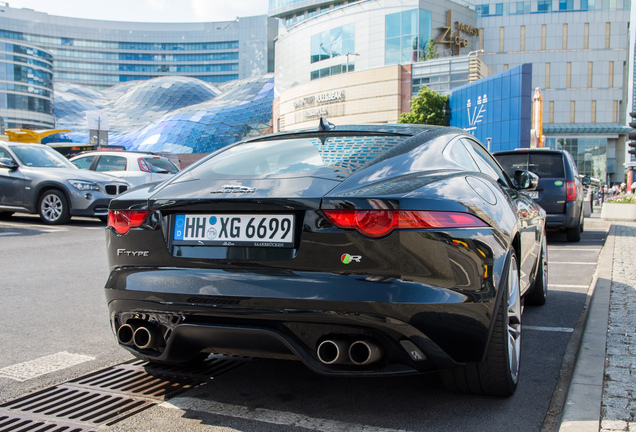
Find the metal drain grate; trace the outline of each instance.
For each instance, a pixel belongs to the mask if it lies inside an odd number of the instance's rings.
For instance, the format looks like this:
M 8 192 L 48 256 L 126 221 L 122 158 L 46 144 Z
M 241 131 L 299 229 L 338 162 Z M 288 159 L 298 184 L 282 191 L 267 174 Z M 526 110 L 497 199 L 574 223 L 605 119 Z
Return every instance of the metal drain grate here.
M 170 366 L 152 365 L 144 361 L 134 360 L 101 370 L 56 386 L 42 390 L 0 405 L 0 432 L 15 432 L 24 430 L 29 432 L 86 431 L 86 427 L 108 426 L 113 424 L 191 388 L 195 387 L 243 364 L 246 359 L 224 356 L 211 356 L 198 367 L 180 368 Z

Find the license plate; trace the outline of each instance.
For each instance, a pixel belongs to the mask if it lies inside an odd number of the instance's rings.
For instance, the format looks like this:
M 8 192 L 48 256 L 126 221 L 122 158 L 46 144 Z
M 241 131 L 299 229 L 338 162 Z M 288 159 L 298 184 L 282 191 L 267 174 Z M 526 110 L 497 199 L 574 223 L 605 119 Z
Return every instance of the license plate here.
M 277 247 L 286 248 L 294 247 L 294 214 L 274 215 L 234 214 L 199 214 L 195 215 L 177 214 L 174 219 L 173 243 L 182 245 L 219 246 Z
M 539 197 L 539 192 L 537 191 L 527 191 L 528 195 L 533 199 L 538 199 Z

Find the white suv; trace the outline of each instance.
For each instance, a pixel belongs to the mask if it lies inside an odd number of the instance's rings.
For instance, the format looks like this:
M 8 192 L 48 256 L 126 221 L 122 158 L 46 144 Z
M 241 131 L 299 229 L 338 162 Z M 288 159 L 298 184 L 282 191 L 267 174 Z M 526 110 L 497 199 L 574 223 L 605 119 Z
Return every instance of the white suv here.
M 147 183 L 166 180 L 180 170 L 167 158 L 151 153 L 128 151 L 90 151 L 70 158 L 71 162 L 80 169 L 84 169 L 106 173 L 124 179 L 133 186 L 138 186 Z

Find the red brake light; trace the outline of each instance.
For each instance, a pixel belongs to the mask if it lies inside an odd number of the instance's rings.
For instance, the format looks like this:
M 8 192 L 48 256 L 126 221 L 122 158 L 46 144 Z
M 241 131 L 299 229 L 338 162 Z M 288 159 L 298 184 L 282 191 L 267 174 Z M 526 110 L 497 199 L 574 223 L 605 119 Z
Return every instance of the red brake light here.
M 348 229 L 354 229 L 366 236 L 375 238 L 389 235 L 394 229 L 419 229 L 444 228 L 487 227 L 487 224 L 475 216 L 466 213 L 433 211 L 393 210 L 322 210 L 328 219 L 339 228 Z
M 139 167 L 141 171 L 147 172 L 151 172 L 151 169 L 148 163 L 143 158 L 139 158 L 138 161 Z
M 576 201 L 577 197 L 577 191 L 575 181 L 566 181 L 566 201 Z
M 146 210 L 115 210 L 113 211 L 109 211 L 108 216 L 108 226 L 113 228 L 118 234 L 124 235 L 132 228 L 141 226 L 150 212 Z

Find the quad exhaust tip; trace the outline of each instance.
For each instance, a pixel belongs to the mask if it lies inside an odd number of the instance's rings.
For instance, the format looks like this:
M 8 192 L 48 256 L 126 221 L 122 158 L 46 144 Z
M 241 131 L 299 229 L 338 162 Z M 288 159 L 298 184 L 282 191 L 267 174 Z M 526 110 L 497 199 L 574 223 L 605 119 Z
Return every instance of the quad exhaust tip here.
M 359 366 L 371 364 L 381 359 L 383 355 L 383 351 L 381 347 L 372 341 L 366 340 L 357 340 L 351 343 L 343 340 L 333 339 L 327 339 L 319 344 L 317 351 L 318 359 L 324 364 L 330 365 L 335 364 L 353 364 Z
M 164 346 L 165 342 L 159 329 L 153 325 L 122 324 L 117 331 L 117 339 L 120 344 L 128 346 L 134 346 L 139 349 L 155 349 Z

